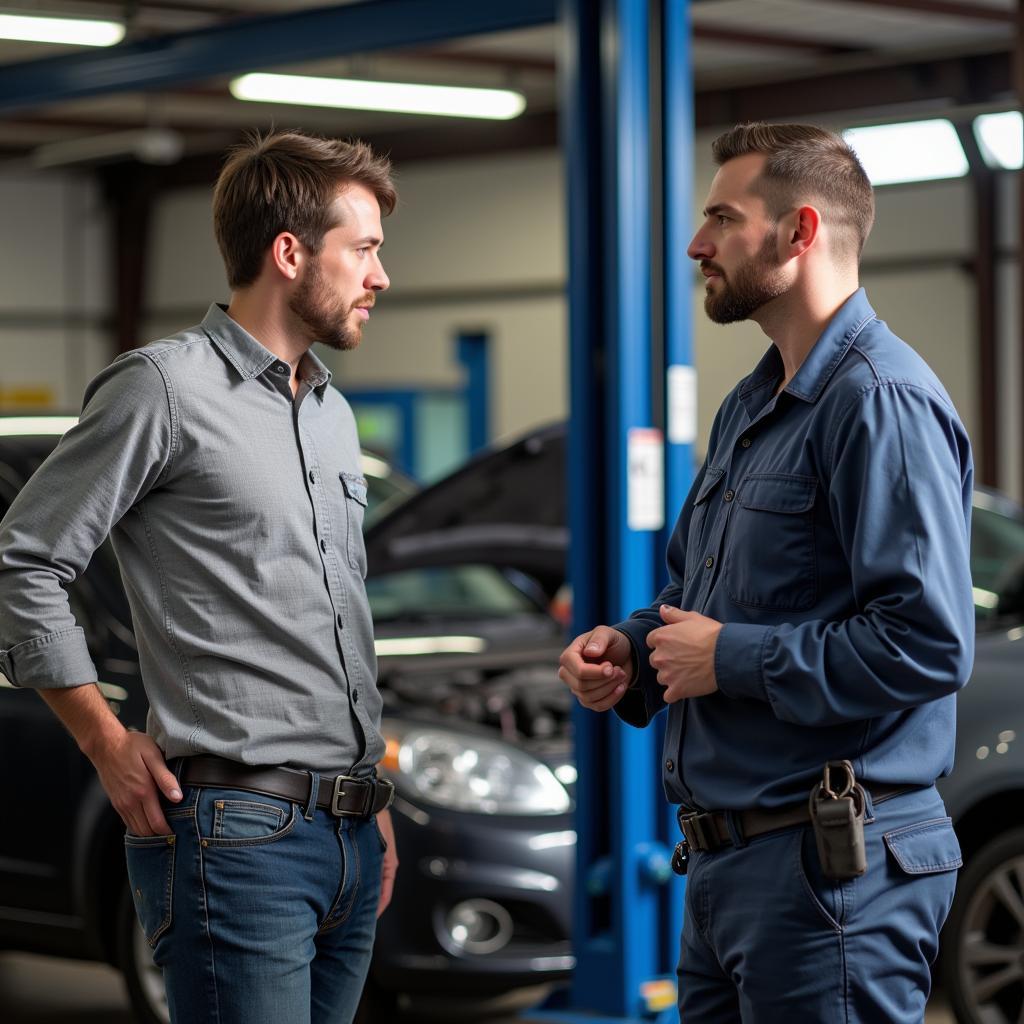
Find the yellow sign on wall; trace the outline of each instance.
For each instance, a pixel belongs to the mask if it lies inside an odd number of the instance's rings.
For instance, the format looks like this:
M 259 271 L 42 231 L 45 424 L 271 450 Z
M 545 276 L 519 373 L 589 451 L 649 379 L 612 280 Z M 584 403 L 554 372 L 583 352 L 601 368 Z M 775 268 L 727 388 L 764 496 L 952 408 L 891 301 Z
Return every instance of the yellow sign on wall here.
M 54 409 L 56 402 L 56 395 L 52 386 L 44 384 L 20 384 L 5 386 L 0 384 L 0 411 L 6 412 L 31 410 L 40 411 Z

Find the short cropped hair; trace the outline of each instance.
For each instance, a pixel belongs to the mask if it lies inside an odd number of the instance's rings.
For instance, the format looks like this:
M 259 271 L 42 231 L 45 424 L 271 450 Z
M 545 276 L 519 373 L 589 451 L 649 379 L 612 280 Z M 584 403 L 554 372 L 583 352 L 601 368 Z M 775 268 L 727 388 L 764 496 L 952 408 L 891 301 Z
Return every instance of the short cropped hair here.
M 364 142 L 320 138 L 293 131 L 264 134 L 255 132 L 231 150 L 215 185 L 213 207 L 215 236 L 226 267 L 229 286 L 234 289 L 250 285 L 259 277 L 266 252 L 275 237 L 285 230 L 292 233 L 315 254 L 321 251 L 325 233 L 337 225 L 332 205 L 340 189 L 349 184 L 361 184 L 373 192 L 384 215 L 391 214 L 398 199 L 388 159 L 378 155 Z
M 712 144 L 712 153 L 719 166 L 740 156 L 753 153 L 765 154 L 767 161 L 753 188 L 765 201 L 769 214 L 776 219 L 796 205 L 808 201 L 816 201 L 820 206 L 824 222 L 832 229 L 834 241 L 833 255 L 837 262 L 858 261 L 874 221 L 874 196 L 870 181 L 854 151 L 840 136 L 814 125 L 753 122 L 736 126 L 718 137 Z

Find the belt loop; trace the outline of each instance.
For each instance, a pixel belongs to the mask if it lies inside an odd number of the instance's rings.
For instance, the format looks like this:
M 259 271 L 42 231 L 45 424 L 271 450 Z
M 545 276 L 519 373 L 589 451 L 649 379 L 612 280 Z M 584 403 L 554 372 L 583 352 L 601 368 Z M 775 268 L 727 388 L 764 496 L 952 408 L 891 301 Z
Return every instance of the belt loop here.
M 860 787 L 863 793 L 864 801 L 864 823 L 868 824 L 874 821 L 873 799 L 868 785 L 861 785 Z
M 318 773 L 314 771 L 309 771 L 310 781 L 310 786 L 309 793 L 306 804 L 303 811 L 303 816 L 306 821 L 312 821 L 315 814 L 319 792 L 320 777 Z
M 742 829 L 739 813 L 733 810 L 728 810 L 724 812 L 725 824 L 734 847 L 738 849 L 747 846 L 747 840 Z

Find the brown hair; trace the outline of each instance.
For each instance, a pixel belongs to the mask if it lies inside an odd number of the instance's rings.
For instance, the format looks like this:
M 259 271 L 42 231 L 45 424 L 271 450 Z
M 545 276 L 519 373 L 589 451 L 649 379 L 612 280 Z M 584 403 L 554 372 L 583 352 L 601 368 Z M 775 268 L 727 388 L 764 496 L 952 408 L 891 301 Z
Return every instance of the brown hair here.
M 763 171 L 753 188 L 764 199 L 770 215 L 776 219 L 796 204 L 809 199 L 821 201 L 823 221 L 835 230 L 833 256 L 839 261 L 858 260 L 874 221 L 874 197 L 870 181 L 854 151 L 840 136 L 814 125 L 753 122 L 734 127 L 717 138 L 712 145 L 713 156 L 719 166 L 742 155 L 758 153 L 767 155 Z
M 340 189 L 355 182 L 373 191 L 384 215 L 392 213 L 398 197 L 391 176 L 390 161 L 376 154 L 363 142 L 319 138 L 296 132 L 272 132 L 262 136 L 256 131 L 231 150 L 216 183 L 213 200 L 214 229 L 232 290 L 252 284 L 258 278 L 267 249 L 282 230 L 294 233 L 314 254 L 321 251 L 324 234 L 336 225 L 332 205 Z

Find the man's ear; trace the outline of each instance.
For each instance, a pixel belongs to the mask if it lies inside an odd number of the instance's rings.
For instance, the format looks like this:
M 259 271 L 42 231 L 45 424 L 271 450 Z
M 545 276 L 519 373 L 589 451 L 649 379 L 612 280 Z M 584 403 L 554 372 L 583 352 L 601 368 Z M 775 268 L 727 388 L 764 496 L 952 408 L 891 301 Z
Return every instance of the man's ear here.
M 798 256 L 810 249 L 817 239 L 821 228 L 821 214 L 814 206 L 804 205 L 799 207 L 786 218 L 786 225 L 787 233 L 785 241 L 790 251 L 791 256 Z
M 269 250 L 267 259 L 270 267 L 277 273 L 289 280 L 296 280 L 306 256 L 305 248 L 297 237 L 289 232 L 281 232 L 274 239 Z

